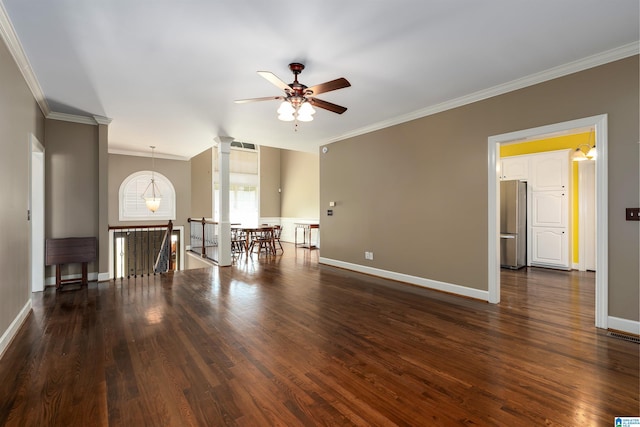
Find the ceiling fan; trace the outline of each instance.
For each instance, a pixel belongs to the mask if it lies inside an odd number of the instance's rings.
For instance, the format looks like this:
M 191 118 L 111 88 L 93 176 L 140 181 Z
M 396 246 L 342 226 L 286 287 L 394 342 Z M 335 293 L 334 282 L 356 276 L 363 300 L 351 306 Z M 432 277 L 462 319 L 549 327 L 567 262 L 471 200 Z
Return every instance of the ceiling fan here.
M 300 63 L 290 63 L 289 68 L 294 75 L 294 82 L 288 85 L 274 74 L 268 71 L 258 71 L 258 74 L 285 92 L 285 95 L 236 100 L 235 103 L 243 103 L 272 100 L 281 100 L 283 101 L 278 110 L 278 119 L 285 121 L 311 121 L 315 112 L 314 107 L 321 108 L 339 114 L 344 113 L 348 108 L 316 98 L 316 95 L 339 89 L 345 88 L 352 85 L 344 78 L 340 78 L 320 84 L 314 86 L 308 87 L 298 81 L 298 75 L 304 70 L 305 66 Z

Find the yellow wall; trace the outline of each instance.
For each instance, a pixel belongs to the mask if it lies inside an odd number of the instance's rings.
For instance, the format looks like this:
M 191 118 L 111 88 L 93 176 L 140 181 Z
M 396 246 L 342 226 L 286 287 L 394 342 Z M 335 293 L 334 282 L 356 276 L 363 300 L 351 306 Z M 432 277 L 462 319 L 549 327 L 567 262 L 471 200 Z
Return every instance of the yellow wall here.
M 582 133 L 551 138 L 512 144 L 502 145 L 500 149 L 500 156 L 503 157 L 528 154 L 564 149 L 575 149 L 581 144 L 593 144 L 593 137 L 590 132 Z M 572 170 L 572 243 L 573 263 L 579 263 L 579 252 L 578 248 L 579 238 L 579 234 L 578 173 L 578 163 L 573 161 Z M 586 154 L 586 147 L 580 147 Z

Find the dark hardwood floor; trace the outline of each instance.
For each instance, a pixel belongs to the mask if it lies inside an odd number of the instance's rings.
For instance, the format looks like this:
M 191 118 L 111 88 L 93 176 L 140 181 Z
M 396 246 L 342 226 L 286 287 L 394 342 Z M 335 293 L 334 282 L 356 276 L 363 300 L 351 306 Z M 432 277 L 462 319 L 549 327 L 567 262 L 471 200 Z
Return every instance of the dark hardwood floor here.
M 241 260 L 234 267 L 184 271 L 173 274 L 96 284 L 75 292 L 56 292 L 53 288 L 33 296 L 33 311 L 0 362 L 0 426 L 308 426 L 323 425 L 390 426 L 613 426 L 614 416 L 639 416 L 639 344 L 611 337 L 594 327 L 594 274 L 536 269 L 503 272 L 501 305 L 493 305 L 317 264 L 318 252 L 285 246 L 285 255 L 247 263 Z

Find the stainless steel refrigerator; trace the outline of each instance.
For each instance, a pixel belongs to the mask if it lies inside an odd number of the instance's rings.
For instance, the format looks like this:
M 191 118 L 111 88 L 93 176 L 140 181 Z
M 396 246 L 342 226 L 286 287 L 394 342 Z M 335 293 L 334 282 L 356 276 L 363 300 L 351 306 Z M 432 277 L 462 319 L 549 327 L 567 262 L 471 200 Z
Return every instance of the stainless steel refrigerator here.
M 526 265 L 526 204 L 527 200 L 526 187 L 526 183 L 515 180 L 509 181 L 502 181 L 500 188 L 500 259 L 501 267 L 513 269 L 518 269 Z

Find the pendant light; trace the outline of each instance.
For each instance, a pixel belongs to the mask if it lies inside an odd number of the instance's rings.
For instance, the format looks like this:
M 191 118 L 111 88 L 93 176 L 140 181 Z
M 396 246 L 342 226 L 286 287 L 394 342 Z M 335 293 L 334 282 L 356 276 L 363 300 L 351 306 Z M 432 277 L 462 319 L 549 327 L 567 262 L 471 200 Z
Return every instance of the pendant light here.
M 597 152 L 596 153 L 596 148 L 595 143 L 592 147 L 590 143 L 591 141 L 591 137 L 593 134 L 593 128 L 589 134 L 589 138 L 586 144 L 580 144 L 576 149 L 572 155 L 572 161 L 578 161 L 595 160 Z M 587 153 L 584 152 L 581 147 L 588 147 Z
M 154 154 L 155 146 L 149 146 L 152 150 L 152 173 L 151 180 L 142 195 L 142 197 L 145 201 L 146 207 L 152 212 L 156 212 L 159 208 L 161 200 L 161 194 L 157 185 L 155 182 L 154 169 L 155 171 L 155 159 Z

